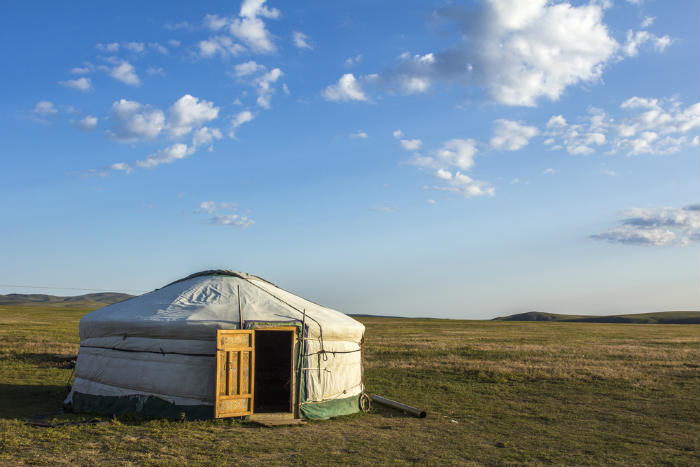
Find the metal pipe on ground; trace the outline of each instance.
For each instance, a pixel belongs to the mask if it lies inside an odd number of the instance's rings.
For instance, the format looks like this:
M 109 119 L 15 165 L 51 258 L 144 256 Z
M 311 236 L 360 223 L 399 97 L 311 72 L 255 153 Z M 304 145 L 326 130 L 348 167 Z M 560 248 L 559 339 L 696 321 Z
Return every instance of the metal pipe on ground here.
M 419 418 L 425 418 L 427 415 L 426 411 L 389 399 L 383 397 L 375 394 L 374 393 L 371 397 L 373 401 L 379 404 L 385 405 L 392 408 L 406 412 Z

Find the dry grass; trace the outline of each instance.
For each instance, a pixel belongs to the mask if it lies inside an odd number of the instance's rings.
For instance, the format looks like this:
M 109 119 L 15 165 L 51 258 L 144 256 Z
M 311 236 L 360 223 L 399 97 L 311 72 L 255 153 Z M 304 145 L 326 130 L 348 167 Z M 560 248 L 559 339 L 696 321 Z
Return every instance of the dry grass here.
M 377 406 L 371 414 L 310 423 L 302 427 L 261 428 L 230 420 L 178 422 L 124 418 L 101 424 L 36 429 L 24 421 L 33 415 L 57 411 L 63 395 L 63 385 L 72 370 L 53 355 L 77 352 L 77 319 L 86 311 L 4 307 L 0 312 L 0 464 L 25 465 L 235 465 L 361 465 L 697 465 L 700 460 L 700 338 L 698 325 L 637 325 L 577 323 L 530 323 L 360 318 L 366 325 L 366 383 L 369 391 L 424 408 L 430 413 L 427 419 L 415 419 Z M 56 420 L 78 420 L 86 416 L 61 415 Z

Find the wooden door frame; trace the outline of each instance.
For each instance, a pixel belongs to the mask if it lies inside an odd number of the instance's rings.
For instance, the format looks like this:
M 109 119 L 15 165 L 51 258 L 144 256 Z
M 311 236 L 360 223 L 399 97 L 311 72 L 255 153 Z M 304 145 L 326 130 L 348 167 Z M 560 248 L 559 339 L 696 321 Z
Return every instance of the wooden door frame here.
M 289 393 L 289 412 L 295 417 L 295 405 L 297 394 L 296 354 L 298 342 L 298 327 L 293 325 L 289 326 L 274 325 L 268 326 L 257 324 L 256 328 L 252 329 L 217 330 L 216 354 L 214 418 L 220 418 L 245 416 L 254 414 L 255 386 L 255 338 L 256 331 L 281 331 L 290 333 L 291 340 L 290 371 L 291 375 Z M 239 394 L 222 396 L 226 399 L 249 399 L 249 405 L 248 410 L 233 413 L 227 412 L 223 414 L 220 407 L 222 398 L 220 392 L 222 385 L 220 362 L 220 352 L 238 352 L 237 371 Z M 220 347 L 221 338 L 226 335 L 240 335 L 249 334 L 249 346 L 236 346 L 225 349 Z M 241 377 L 242 352 L 249 352 L 248 373 L 250 393 L 241 394 Z M 227 368 L 225 372 L 226 378 L 230 378 L 230 354 L 227 354 Z

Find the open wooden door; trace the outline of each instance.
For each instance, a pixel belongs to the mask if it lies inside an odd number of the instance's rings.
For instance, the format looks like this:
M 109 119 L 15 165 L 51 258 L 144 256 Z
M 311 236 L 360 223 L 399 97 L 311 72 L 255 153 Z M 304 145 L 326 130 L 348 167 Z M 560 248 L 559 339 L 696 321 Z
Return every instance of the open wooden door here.
M 215 418 L 243 416 L 252 414 L 254 405 L 255 343 L 255 335 L 253 330 L 217 330 L 217 371 L 215 407 Z

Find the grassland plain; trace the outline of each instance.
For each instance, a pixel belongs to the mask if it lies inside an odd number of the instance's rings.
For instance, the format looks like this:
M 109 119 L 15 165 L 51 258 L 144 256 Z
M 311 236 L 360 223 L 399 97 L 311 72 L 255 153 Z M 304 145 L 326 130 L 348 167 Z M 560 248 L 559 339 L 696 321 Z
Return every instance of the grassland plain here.
M 233 420 L 191 421 L 144 420 L 136 418 L 104 419 L 104 423 L 93 425 L 68 425 L 46 428 L 28 425 L 27 419 L 59 410 L 71 369 L 57 355 L 78 353 L 78 320 L 89 309 L 68 307 L 0 305 L 0 465 L 499 465 L 699 465 L 700 459 L 700 325 L 676 325 L 434 320 L 359 317 L 366 326 L 365 379 L 368 391 L 426 409 L 429 418 L 417 419 L 375 406 L 373 412 L 295 427 L 263 428 Z M 69 414 L 48 417 L 54 422 L 86 420 L 93 416 Z

